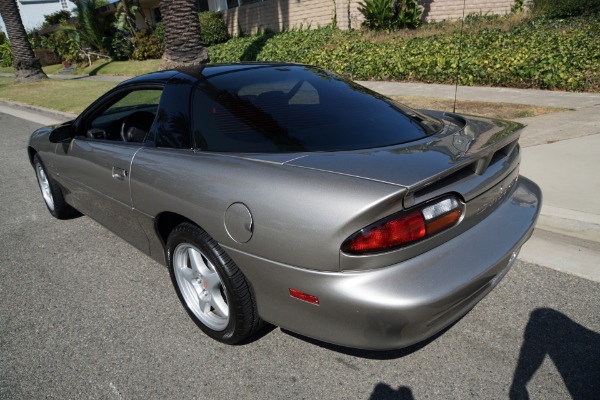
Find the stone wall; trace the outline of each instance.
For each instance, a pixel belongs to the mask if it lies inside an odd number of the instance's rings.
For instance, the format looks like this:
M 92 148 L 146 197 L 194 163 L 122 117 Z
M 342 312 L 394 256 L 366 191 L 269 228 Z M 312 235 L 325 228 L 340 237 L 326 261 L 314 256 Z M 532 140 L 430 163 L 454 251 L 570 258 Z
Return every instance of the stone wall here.
M 238 35 L 240 27 L 245 34 L 254 33 L 259 30 L 263 31 L 268 28 L 276 32 L 293 29 L 302 29 L 322 27 L 333 23 L 335 17 L 338 26 L 342 29 L 348 29 L 349 23 L 354 28 L 359 28 L 363 17 L 359 10 L 358 1 L 354 0 L 304 0 L 266 0 L 266 1 L 229 9 L 222 13 L 230 34 Z
M 424 10 L 423 14 L 423 18 L 428 21 L 440 21 L 446 19 L 456 19 L 463 17 L 463 4 L 465 9 L 464 14 L 466 16 L 472 13 L 487 15 L 497 14 L 502 15 L 510 13 L 514 0 L 466 0 L 465 4 L 463 0 L 421 0 L 419 3 L 423 6 Z

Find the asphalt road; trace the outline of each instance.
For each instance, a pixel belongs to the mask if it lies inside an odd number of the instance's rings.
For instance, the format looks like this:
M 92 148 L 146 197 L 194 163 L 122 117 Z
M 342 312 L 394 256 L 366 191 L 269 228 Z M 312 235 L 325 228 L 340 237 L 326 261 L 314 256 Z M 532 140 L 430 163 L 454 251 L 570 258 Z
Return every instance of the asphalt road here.
M 536 265 L 518 262 L 497 288 L 460 321 L 435 339 L 408 349 L 388 352 L 368 352 L 327 345 L 271 327 L 246 344 L 237 346 L 224 346 L 207 338 L 188 317 L 176 297 L 166 270 L 85 216 L 61 222 L 52 218 L 46 209 L 25 153 L 28 135 L 39 125 L 0 113 L 0 365 L 0 399 L 60 398 L 65 399 L 136 399 L 169 398 L 226 399 L 241 398 L 264 399 L 496 399 L 509 398 L 512 386 L 514 398 L 526 398 L 527 392 L 531 399 L 600 398 L 600 284 Z

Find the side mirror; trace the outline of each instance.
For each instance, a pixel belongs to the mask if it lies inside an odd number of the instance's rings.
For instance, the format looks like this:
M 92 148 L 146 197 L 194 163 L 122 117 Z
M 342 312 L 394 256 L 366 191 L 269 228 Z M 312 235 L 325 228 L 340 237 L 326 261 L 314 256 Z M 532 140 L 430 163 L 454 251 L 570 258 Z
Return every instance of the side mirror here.
M 66 141 L 72 139 L 75 135 L 75 131 L 72 124 L 68 123 L 57 127 L 50 133 L 49 137 L 49 141 L 53 143 L 58 143 Z

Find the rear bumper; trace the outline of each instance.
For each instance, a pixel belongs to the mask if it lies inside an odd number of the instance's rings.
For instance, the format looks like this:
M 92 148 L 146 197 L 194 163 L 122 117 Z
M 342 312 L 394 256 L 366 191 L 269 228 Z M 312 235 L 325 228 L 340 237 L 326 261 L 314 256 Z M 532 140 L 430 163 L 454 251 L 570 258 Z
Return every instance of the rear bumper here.
M 500 205 L 483 220 L 460 235 L 433 249 L 403 262 L 386 267 L 371 270 L 333 273 L 301 269 L 263 259 L 228 248 L 228 252 L 242 270 L 254 288 L 259 312 L 263 319 L 281 327 L 320 340 L 346 346 L 368 349 L 391 349 L 405 347 L 428 338 L 460 318 L 497 285 L 513 263 L 520 248 L 531 235 L 541 207 L 541 191 L 535 183 L 521 177 L 510 194 L 504 198 Z M 290 297 L 289 287 L 319 297 L 319 306 Z

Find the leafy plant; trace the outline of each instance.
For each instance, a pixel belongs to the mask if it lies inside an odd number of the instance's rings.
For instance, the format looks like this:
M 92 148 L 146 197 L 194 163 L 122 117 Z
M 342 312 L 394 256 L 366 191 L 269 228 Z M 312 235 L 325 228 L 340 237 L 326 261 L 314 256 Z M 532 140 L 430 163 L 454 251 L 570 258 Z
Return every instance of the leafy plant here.
M 11 46 L 9 41 L 7 40 L 4 32 L 0 32 L 0 67 L 9 67 L 13 65 L 13 58 Z
M 78 35 L 81 41 L 89 46 L 94 50 L 100 50 L 104 48 L 103 39 L 104 33 L 96 17 L 96 9 L 104 4 L 97 0 L 88 0 L 86 1 L 77 1 L 75 11 L 78 27 L 76 28 L 66 26 L 60 29 L 71 31 L 74 35 Z
M 136 35 L 135 22 L 135 15 L 139 7 L 133 4 L 132 0 L 123 0 L 118 2 L 117 7 L 115 13 L 115 21 L 112 25 L 118 30 L 124 32 L 128 32 L 132 35 Z M 122 6 L 124 1 L 126 7 Z
M 394 16 L 394 9 L 393 11 L 391 0 L 365 0 L 359 4 L 360 8 L 359 9 L 365 18 L 364 25 L 372 29 L 379 30 L 391 29 Z
M 551 18 L 560 18 L 583 15 L 587 13 L 592 13 L 600 10 L 600 0 L 533 0 L 531 8 L 534 13 L 544 15 Z
M 135 46 L 134 50 L 132 54 L 132 58 L 136 60 L 157 59 L 161 57 L 164 51 L 164 45 L 161 44 L 155 34 L 151 34 L 144 29 L 142 29 L 136 33 Z
M 135 44 L 129 35 L 127 35 L 122 32 L 117 30 L 110 36 L 104 38 L 103 43 L 109 57 L 114 61 L 119 61 L 126 60 L 132 58 L 133 53 L 135 48 Z
M 44 21 L 41 27 L 46 28 L 60 23 L 64 23 L 71 18 L 71 12 L 67 10 L 60 10 L 53 13 L 44 16 Z
M 358 4 L 361 6 L 360 10 L 365 17 L 365 25 L 370 28 L 376 30 L 385 30 L 403 28 L 417 28 L 421 23 L 421 18 L 423 11 L 418 4 L 418 0 L 405 0 L 401 1 L 391 0 L 364 0 L 364 2 Z
M 523 10 L 524 6 L 524 0 L 515 0 L 513 5 L 511 7 L 511 12 L 516 14 L 520 14 Z
M 206 46 L 211 46 L 216 44 L 223 43 L 229 40 L 229 36 L 222 14 L 212 11 L 205 11 L 198 14 L 202 40 Z
M 394 20 L 394 25 L 399 28 L 414 28 L 418 27 L 421 23 L 421 18 L 423 11 L 423 9 L 419 7 L 418 0 L 406 0 L 393 3 L 396 10 L 396 16 Z

